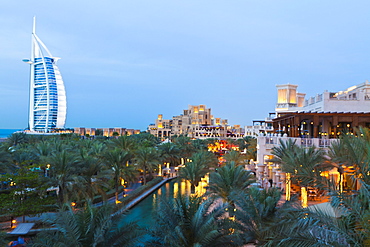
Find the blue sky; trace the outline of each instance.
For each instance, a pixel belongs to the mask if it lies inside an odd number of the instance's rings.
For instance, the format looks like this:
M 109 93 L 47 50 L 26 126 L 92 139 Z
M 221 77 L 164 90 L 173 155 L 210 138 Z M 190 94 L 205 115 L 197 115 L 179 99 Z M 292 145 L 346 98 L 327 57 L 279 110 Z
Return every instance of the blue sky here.
M 0 128 L 27 128 L 29 66 L 20 60 L 30 57 L 32 22 L 33 15 L 37 18 L 37 34 L 53 55 L 62 58 L 58 63 L 66 86 L 68 106 L 67 113 L 67 127 L 124 127 L 144 130 L 161 113 L 166 118 L 181 114 L 189 105 L 204 104 L 211 108 L 214 116 L 228 119 L 230 124 L 250 125 L 254 119 L 264 119 L 274 108 L 276 101 L 276 84 L 290 83 L 299 85 L 298 91 L 313 96 L 326 90 L 339 91 L 370 79 L 369 43 L 370 21 L 369 15 L 370 1 L 326 1 L 312 0 L 308 1 L 244 0 L 226 1 L 210 0 L 164 1 L 160 0 L 134 1 L 123 0 L 99 1 L 43 1 L 4 0 L 0 2 Z

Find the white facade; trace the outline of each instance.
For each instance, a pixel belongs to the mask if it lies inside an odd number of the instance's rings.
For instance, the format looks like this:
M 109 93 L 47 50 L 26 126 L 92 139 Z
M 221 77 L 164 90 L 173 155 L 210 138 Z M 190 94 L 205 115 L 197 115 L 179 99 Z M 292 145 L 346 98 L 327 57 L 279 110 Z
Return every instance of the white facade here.
M 61 129 L 65 128 L 67 106 L 66 99 L 66 94 L 63 80 L 58 67 L 57 62 L 59 58 L 53 57 L 45 45 L 36 34 L 35 29 L 35 17 L 34 19 L 32 37 L 32 44 L 31 59 L 24 59 L 23 61 L 29 64 L 31 69 L 30 82 L 29 122 L 29 130 L 39 132 L 50 132 L 56 129 Z
M 317 119 L 320 123 L 318 125 L 322 131 L 328 132 L 328 126 L 334 125 L 334 128 L 339 128 L 341 123 L 338 122 L 338 118 L 345 119 L 348 123 L 347 127 L 352 127 L 362 123 L 368 122 L 368 120 L 361 116 L 370 112 L 370 83 L 366 80 L 365 82 L 342 91 L 336 92 L 330 92 L 326 91 L 313 97 L 305 99 L 305 94 L 297 92 L 297 85 L 287 84 L 281 85 L 277 85 L 277 91 L 278 97 L 275 109 L 277 118 L 297 114 L 308 115 L 317 114 Z M 279 170 L 279 166 L 268 161 L 274 157 L 271 154 L 273 147 L 280 145 L 280 141 L 286 142 L 289 139 L 294 140 L 298 145 L 306 147 L 313 146 L 327 150 L 333 143 L 339 140 L 329 138 L 337 133 L 327 133 L 327 135 L 320 135 L 321 138 L 310 138 L 288 137 L 286 133 L 283 135 L 276 133 L 260 133 L 257 139 L 257 161 L 254 163 L 257 177 L 261 182 L 267 178 L 272 180 L 274 186 L 283 187 L 282 184 L 285 178 L 283 173 Z M 305 126 L 316 124 L 314 120 L 309 122 L 304 121 L 298 125 L 292 120 L 287 126 L 299 128 L 298 134 L 303 131 Z M 263 126 L 257 126 L 255 132 L 260 131 Z M 320 118 L 319 114 L 326 114 L 327 117 Z M 252 133 L 253 128 L 247 131 Z
M 279 146 L 281 141 L 285 142 L 289 139 L 292 139 L 297 145 L 305 147 L 309 147 L 313 146 L 321 148 L 326 149 L 334 142 L 339 141 L 336 139 L 306 138 L 293 138 L 285 136 L 278 134 L 270 134 L 266 136 L 261 134 L 261 135 L 257 137 L 257 161 L 255 167 L 257 179 L 261 181 L 264 178 L 269 178 L 273 180 L 273 185 L 279 187 L 283 188 L 282 182 L 285 177 L 284 173 L 279 170 L 279 166 L 268 161 L 274 157 L 271 155 L 272 147 Z
M 342 91 L 336 92 L 330 92 L 326 91 L 313 97 L 306 99 L 304 98 L 305 94 L 299 93 L 296 91 L 298 86 L 289 84 L 281 85 L 277 85 L 278 95 L 278 101 L 275 109 L 277 113 L 282 112 L 293 112 L 298 111 L 309 112 L 307 111 L 316 112 L 370 112 L 370 83 L 366 80 L 365 82 Z

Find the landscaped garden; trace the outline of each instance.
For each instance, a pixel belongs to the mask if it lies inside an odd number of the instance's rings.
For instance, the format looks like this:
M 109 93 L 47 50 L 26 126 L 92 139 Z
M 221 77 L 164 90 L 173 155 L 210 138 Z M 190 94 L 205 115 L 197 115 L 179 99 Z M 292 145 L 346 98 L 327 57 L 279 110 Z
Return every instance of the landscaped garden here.
M 222 142 L 214 139 L 202 140 L 192 140 L 183 136 L 175 137 L 168 143 L 162 143 L 155 137 L 146 133 L 130 136 L 91 139 L 73 135 L 47 136 L 29 136 L 17 132 L 0 145 L 0 170 L 1 176 L 0 203 L 2 222 L 21 216 L 37 215 L 46 212 L 55 212 L 55 216 L 46 222 L 53 230 L 40 232 L 30 240 L 27 246 L 208 246 L 245 246 L 249 244 L 260 246 L 365 246 L 369 244 L 370 216 L 369 205 L 370 168 L 369 164 L 370 136 L 368 129 L 360 129 L 356 136 L 345 136 L 326 153 L 316 148 L 300 148 L 293 143 L 283 143 L 274 150 L 274 162 L 279 163 L 282 171 L 290 174 L 291 182 L 303 187 L 314 187 L 326 192 L 330 198 L 332 207 L 341 214 L 334 216 L 322 211 L 303 207 L 296 197 L 288 201 L 282 200 L 282 188 L 271 188 L 265 189 L 255 186 L 256 178 L 254 173 L 245 169 L 245 164 L 255 157 L 256 147 L 255 139 L 251 138 Z M 148 228 L 142 228 L 135 222 L 121 223 L 125 214 L 114 214 L 120 209 L 162 180 L 161 176 L 168 165 L 171 174 L 187 181 L 191 187 L 191 194 L 160 201 L 153 214 L 148 213 L 148 217 L 153 217 L 155 224 Z M 344 188 L 330 183 L 330 178 L 323 176 L 323 172 L 339 165 L 342 172 L 356 183 L 357 189 L 348 185 Z M 139 181 L 143 184 L 125 197 L 121 197 L 125 188 Z M 196 189 L 205 177 L 209 178 L 205 193 L 201 194 Z M 222 144 L 231 148 L 223 153 L 216 147 Z M 108 203 L 106 199 L 114 197 L 113 203 Z M 2 234 L 0 238 L 7 242 L 6 236 Z M 96 206 L 96 202 L 103 202 L 101 206 Z M 148 234 L 152 238 L 143 238 Z M 354 167 L 349 172 L 347 167 Z

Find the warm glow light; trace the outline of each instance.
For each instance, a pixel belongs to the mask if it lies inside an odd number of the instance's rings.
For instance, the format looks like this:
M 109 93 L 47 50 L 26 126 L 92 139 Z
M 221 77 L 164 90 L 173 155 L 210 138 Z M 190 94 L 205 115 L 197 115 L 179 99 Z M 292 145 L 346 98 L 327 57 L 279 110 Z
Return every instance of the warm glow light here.
M 123 203 L 121 201 L 117 200 L 115 202 L 116 204 Z
M 77 205 L 76 204 L 75 202 L 71 202 L 71 206 L 73 207 Z
M 162 167 L 160 163 L 158 166 L 158 176 L 162 176 Z
M 306 187 L 301 187 L 301 198 L 302 206 L 303 208 L 307 208 L 308 204 L 307 199 L 307 192 Z
M 15 228 L 17 226 L 15 224 L 18 222 L 14 219 L 11 221 L 11 228 Z
M 286 173 L 286 200 L 289 201 L 290 201 L 290 195 L 291 197 L 290 192 L 291 192 L 290 185 L 291 187 L 290 173 Z
M 176 198 L 178 194 L 179 186 L 178 182 L 177 184 L 176 182 L 174 185 L 174 198 Z
M 183 179 L 183 181 L 181 181 L 180 187 L 181 191 L 181 195 L 183 195 L 183 194 L 186 189 L 186 183 Z
M 327 171 L 323 171 L 325 172 L 321 172 L 320 175 L 321 176 L 328 178 L 329 178 L 329 172 Z

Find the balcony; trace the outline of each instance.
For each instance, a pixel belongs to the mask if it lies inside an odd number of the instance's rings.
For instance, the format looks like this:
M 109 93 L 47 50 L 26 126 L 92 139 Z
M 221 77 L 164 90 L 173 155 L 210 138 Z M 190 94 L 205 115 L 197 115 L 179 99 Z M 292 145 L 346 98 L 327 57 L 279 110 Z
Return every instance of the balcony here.
M 298 138 L 284 137 L 273 135 L 271 136 L 260 136 L 258 137 L 258 141 L 259 145 L 265 145 L 266 150 L 267 149 L 271 149 L 275 146 L 279 145 L 280 144 L 280 140 L 285 141 L 289 139 L 293 139 L 297 145 L 305 147 L 311 147 L 313 146 L 322 148 L 326 148 L 330 147 L 333 142 L 337 142 L 339 140 L 337 139 L 330 139 L 310 138 Z

